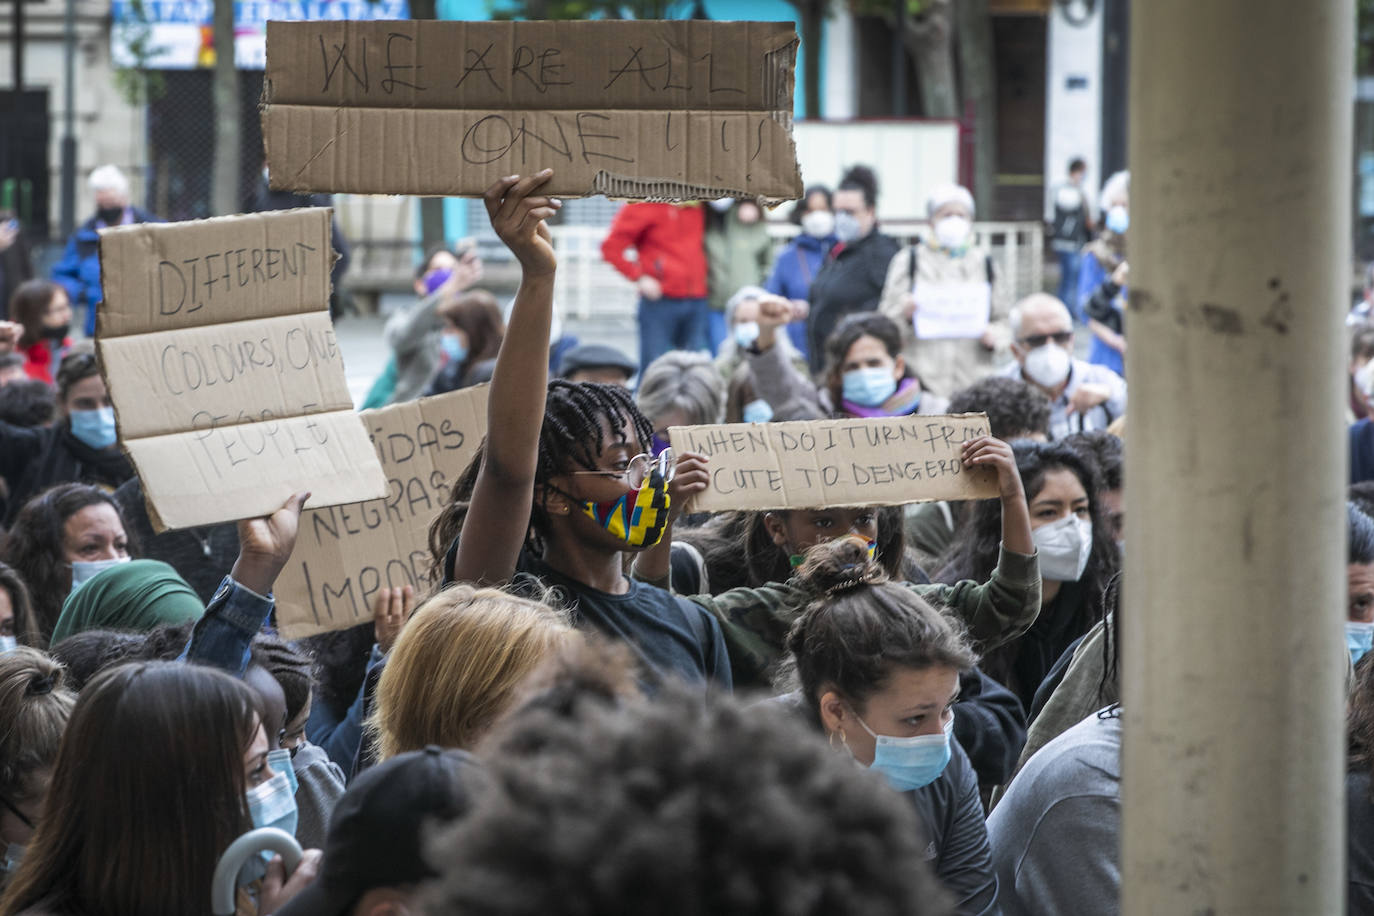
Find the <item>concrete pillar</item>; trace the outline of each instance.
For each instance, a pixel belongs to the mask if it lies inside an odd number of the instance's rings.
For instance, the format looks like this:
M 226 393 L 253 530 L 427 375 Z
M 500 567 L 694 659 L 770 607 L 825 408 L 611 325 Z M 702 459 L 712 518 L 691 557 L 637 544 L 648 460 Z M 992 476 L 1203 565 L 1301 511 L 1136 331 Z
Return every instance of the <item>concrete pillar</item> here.
M 1132 4 L 1130 280 L 1127 583 L 1124 613 L 1123 910 L 1124 914 L 1344 914 L 1343 679 L 1345 433 L 1342 317 L 1348 304 L 1354 11 L 1352 0 L 1295 5 L 1285 0 L 1150 0 Z

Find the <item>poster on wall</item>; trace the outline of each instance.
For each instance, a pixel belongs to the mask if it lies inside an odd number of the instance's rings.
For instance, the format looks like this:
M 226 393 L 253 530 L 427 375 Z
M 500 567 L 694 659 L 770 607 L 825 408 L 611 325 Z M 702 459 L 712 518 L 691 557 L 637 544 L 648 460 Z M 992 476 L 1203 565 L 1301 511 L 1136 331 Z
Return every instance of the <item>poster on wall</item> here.
M 215 55 L 213 44 L 213 0 L 112 0 L 112 56 L 115 66 L 178 70 L 214 67 Z M 235 65 L 240 69 L 263 70 L 266 62 L 266 23 L 270 20 L 389 20 L 410 18 L 409 0 L 236 0 L 235 5 Z

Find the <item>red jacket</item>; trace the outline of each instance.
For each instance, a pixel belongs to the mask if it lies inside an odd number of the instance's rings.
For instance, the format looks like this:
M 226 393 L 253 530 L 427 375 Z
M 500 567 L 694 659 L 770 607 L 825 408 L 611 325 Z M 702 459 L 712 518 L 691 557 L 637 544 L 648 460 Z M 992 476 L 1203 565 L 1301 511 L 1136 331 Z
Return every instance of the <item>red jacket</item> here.
M 29 378 L 43 381 L 49 384 L 55 383 L 53 370 L 61 355 L 65 355 L 71 344 L 70 338 L 63 338 L 55 355 L 48 340 L 42 340 L 17 348 L 26 358 L 25 371 Z
M 704 231 L 704 208 L 699 204 L 634 203 L 621 207 L 601 248 L 602 256 L 632 282 L 647 274 L 660 282 L 665 298 L 698 298 L 707 296 L 707 268 L 703 245 Z M 637 261 L 626 260 L 625 251 L 633 247 L 639 256 Z

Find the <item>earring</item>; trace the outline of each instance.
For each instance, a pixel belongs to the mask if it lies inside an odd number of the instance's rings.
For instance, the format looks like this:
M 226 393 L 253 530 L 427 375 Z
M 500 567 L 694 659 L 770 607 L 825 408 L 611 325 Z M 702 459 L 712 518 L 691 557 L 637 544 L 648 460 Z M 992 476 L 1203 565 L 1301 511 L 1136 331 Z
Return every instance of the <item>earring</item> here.
M 848 750 L 847 745 L 847 738 L 842 730 L 837 729 L 829 734 L 829 743 L 832 749 L 841 749 Z M 839 736 L 839 744 L 836 743 L 836 736 Z

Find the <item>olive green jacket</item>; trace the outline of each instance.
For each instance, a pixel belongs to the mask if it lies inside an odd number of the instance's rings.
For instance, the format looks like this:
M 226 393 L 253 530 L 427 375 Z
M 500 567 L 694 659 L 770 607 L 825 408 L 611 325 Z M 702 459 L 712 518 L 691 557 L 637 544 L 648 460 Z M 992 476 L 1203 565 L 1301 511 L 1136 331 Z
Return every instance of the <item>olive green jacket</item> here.
M 772 668 L 783 654 L 787 632 L 816 595 L 794 578 L 784 583 L 771 583 L 759 588 L 735 588 L 717 596 L 699 595 L 689 597 L 718 619 L 723 629 L 736 688 L 767 686 Z M 1001 549 L 997 567 L 986 584 L 965 580 L 952 585 L 903 583 L 930 603 L 948 608 L 965 623 L 979 650 L 985 652 L 1024 633 L 1036 619 L 1041 603 L 1041 583 L 1037 558 Z

